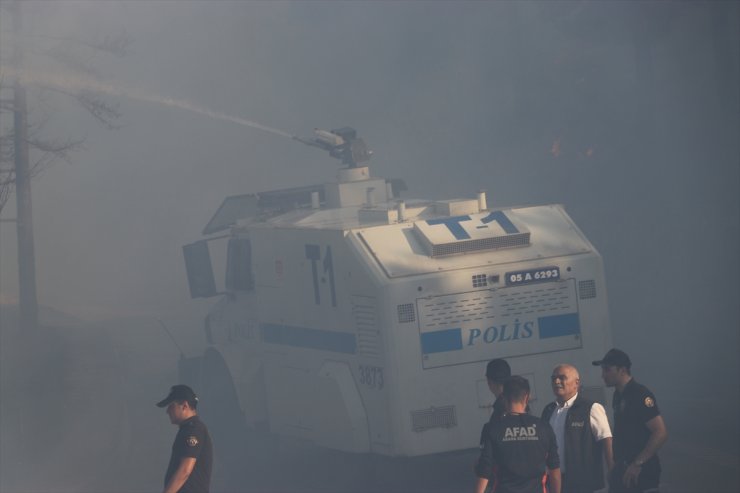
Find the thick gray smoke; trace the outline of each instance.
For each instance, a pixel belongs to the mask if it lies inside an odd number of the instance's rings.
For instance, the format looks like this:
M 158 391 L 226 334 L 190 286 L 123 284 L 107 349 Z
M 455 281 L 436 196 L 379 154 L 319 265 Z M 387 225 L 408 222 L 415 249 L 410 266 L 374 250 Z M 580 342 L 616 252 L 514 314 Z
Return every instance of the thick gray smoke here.
M 733 2 L 256 2 L 23 1 L 23 36 L 13 39 L 4 0 L 0 28 L 1 99 L 8 97 L 10 47 L 18 41 L 23 45 L 32 121 L 45 122 L 38 135 L 53 139 L 85 138 L 85 150 L 43 172 L 32 184 L 38 284 L 43 323 L 58 328 L 53 339 L 17 339 L 14 306 L 17 296 L 15 224 L 0 222 L 0 321 L 3 340 L 0 491 L 158 491 L 174 429 L 153 405 L 174 381 L 180 354 L 156 320 L 164 320 L 188 356 L 203 350 L 202 319 L 210 301 L 190 301 L 180 247 L 199 238 L 201 230 L 225 196 L 331 181 L 337 167 L 326 155 L 284 138 L 321 128 L 356 127 L 375 153 L 370 167 L 377 176 L 404 178 L 413 197 L 448 199 L 487 189 L 491 207 L 561 202 L 604 258 L 614 343 L 633 357 L 635 377 L 655 390 L 672 436 L 665 482 L 679 485 L 692 464 L 716 475 L 734 471 L 720 487 L 726 492 L 737 486 L 740 390 L 740 283 L 740 152 L 739 47 L 740 8 Z M 242 487 L 248 491 L 364 490 L 350 477 L 329 482 L 329 466 L 350 459 L 291 450 L 265 438 L 265 455 L 246 450 L 250 462 L 269 472 Z M 386 490 L 409 491 L 416 486 L 403 471 L 416 471 L 438 491 L 470 490 L 469 456 L 436 458 L 432 464 L 379 465 L 399 473 L 385 483 Z M 104 130 L 65 94 L 82 88 L 118 105 L 123 115 L 118 130 Z M 109 58 L 84 45 L 124 32 L 133 40 L 126 56 Z M 23 428 L 53 411 L 56 402 L 64 407 L 62 428 L 27 434 Z M 27 374 L 17 368 L 33 355 L 50 363 Z M 3 105 L 0 122 L 4 133 L 13 119 Z M 15 217 L 13 196 L 1 216 Z M 347 462 L 345 475 L 367 469 Z M 235 487 L 221 476 L 217 488 Z M 273 456 L 289 464 L 265 464 Z M 280 473 L 287 466 L 298 478 Z

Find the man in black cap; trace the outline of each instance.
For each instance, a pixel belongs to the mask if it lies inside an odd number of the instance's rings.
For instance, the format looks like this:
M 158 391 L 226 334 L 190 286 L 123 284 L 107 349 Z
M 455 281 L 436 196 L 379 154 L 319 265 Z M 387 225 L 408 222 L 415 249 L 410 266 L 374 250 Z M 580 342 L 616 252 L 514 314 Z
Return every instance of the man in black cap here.
M 557 445 L 553 430 L 547 422 L 526 413 L 530 392 L 529 382 L 521 376 L 512 376 L 504 382 L 503 395 L 507 408 L 506 414 L 499 419 L 486 425 L 479 460 L 475 467 L 475 473 L 478 478 L 475 489 L 475 493 L 483 493 L 489 485 L 491 493 L 542 493 L 547 478 L 550 493 L 560 493 L 560 475 Z
M 172 424 L 179 425 L 179 430 L 173 443 L 171 456 L 165 477 L 163 493 L 208 493 L 209 489 L 213 458 L 213 449 L 211 439 L 207 427 L 199 418 L 196 410 L 198 402 L 198 398 L 192 389 L 185 385 L 176 385 L 171 387 L 170 393 L 166 398 L 156 404 L 159 408 L 165 408 Z
M 479 442 L 481 450 L 484 445 L 484 440 L 487 433 L 487 428 L 494 422 L 502 418 L 506 413 L 506 406 L 504 398 L 502 397 L 504 381 L 511 376 L 511 370 L 509 365 L 504 359 L 498 358 L 488 362 L 485 373 L 486 378 L 489 389 L 494 396 L 494 401 L 492 407 L 492 412 L 488 422 L 483 425 Z
M 601 366 L 603 380 L 608 387 L 615 387 L 613 400 L 614 422 L 613 445 L 615 466 L 610 477 L 610 493 L 657 493 L 659 485 L 661 469 L 659 460 L 656 454 L 667 438 L 667 431 L 663 419 L 660 414 L 654 394 L 644 386 L 636 382 L 631 375 L 631 361 L 627 354 L 618 349 L 610 349 L 602 359 L 592 363 L 596 366 Z
M 500 399 L 503 389 L 503 384 L 506 379 L 511 376 L 511 370 L 509 364 L 503 359 L 492 359 L 487 365 L 486 370 L 486 377 L 489 389 L 495 397 L 492 414 L 490 421 L 501 418 L 505 413 L 506 407 L 503 399 Z

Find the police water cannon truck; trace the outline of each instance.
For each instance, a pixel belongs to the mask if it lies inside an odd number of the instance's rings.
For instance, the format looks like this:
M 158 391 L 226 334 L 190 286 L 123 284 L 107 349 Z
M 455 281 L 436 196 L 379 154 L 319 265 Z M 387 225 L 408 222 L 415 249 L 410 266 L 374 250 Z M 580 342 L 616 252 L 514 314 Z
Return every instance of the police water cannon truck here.
M 489 208 L 485 191 L 468 198 L 445 200 L 401 199 L 404 183 L 372 176 L 364 163 L 373 155 L 352 128 L 316 132 L 316 139 L 295 139 L 327 151 L 342 162 L 335 181 L 326 184 L 227 197 L 202 232 L 205 238 L 183 247 L 191 297 L 220 297 L 204 320 L 208 346 L 202 356 L 180 360 L 181 377 L 201 389 L 204 412 L 210 404 L 210 423 L 236 422 L 337 450 L 409 457 L 477 447 L 482 425 L 489 419 L 493 399 L 484 376 L 488 360 L 505 357 L 514 372 L 529 379 L 532 389 L 530 407 L 535 415 L 553 398 L 550 383 L 551 369 L 564 361 L 582 369 L 581 392 L 603 403 L 607 399 L 598 372 L 585 370 L 611 346 L 604 269 L 598 252 L 560 205 Z M 209 249 L 217 239 L 226 244 L 224 290 L 217 290 Z

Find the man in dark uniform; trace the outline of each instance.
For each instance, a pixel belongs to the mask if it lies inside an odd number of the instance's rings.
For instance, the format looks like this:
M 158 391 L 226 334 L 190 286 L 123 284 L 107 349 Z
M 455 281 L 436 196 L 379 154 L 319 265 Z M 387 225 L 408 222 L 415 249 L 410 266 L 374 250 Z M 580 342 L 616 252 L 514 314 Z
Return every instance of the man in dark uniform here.
M 482 448 L 486 429 L 488 425 L 504 416 L 506 412 L 506 404 L 501 396 L 503 391 L 503 384 L 505 380 L 511 376 L 511 370 L 509 364 L 503 359 L 492 359 L 487 365 L 485 375 L 489 389 L 494 396 L 494 401 L 492 407 L 492 413 L 489 418 L 489 422 L 482 427 L 480 441 L 480 445 Z
M 636 382 L 631 375 L 631 361 L 627 354 L 617 349 L 610 349 L 601 360 L 592 362 L 596 366 L 601 366 L 603 380 L 608 387 L 615 387 L 613 400 L 614 424 L 613 443 L 615 466 L 610 477 L 610 493 L 657 493 L 660 480 L 661 466 L 656 454 L 667 438 L 667 430 L 660 414 L 654 394 L 644 386 Z
M 169 395 L 164 399 L 156 404 L 160 409 L 165 407 L 171 423 L 179 426 L 179 430 L 173 443 L 171 455 L 164 482 L 164 493 L 208 493 L 209 489 L 213 458 L 213 451 L 211 439 L 207 427 L 199 418 L 196 410 L 198 402 L 198 398 L 191 388 L 185 385 L 176 385 L 171 388 Z
M 530 390 L 528 381 L 521 376 L 512 376 L 504 382 L 503 395 L 507 405 L 507 412 L 503 417 L 486 425 L 480 457 L 474 471 L 479 478 L 476 484 L 476 493 L 483 493 L 490 482 L 491 493 L 545 493 L 546 477 L 549 482 L 549 493 L 560 493 L 560 479 L 559 460 L 554 432 L 548 423 L 526 413 Z
M 501 418 L 505 414 L 506 408 L 504 400 L 500 398 L 503 391 L 503 384 L 505 380 L 511 376 L 511 370 L 509 364 L 503 359 L 494 359 L 487 364 L 486 371 L 486 377 L 489 389 L 495 398 L 493 405 L 493 409 L 490 421 Z

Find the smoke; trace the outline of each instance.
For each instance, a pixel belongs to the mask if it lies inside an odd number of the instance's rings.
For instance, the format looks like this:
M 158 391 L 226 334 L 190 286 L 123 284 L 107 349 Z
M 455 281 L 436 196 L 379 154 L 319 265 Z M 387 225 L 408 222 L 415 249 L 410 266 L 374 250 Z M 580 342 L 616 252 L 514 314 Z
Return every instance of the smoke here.
M 100 398 L 60 378 L 68 374 L 104 393 L 120 387 L 138 439 L 120 465 L 90 491 L 158 491 L 174 429 L 153 405 L 174 381 L 179 353 L 153 317 L 105 319 L 108 315 L 154 314 L 165 321 L 187 356 L 200 355 L 205 344 L 201 321 L 211 301 L 189 300 L 180 246 L 193 241 L 225 196 L 330 181 L 335 163 L 300 146 L 284 145 L 291 134 L 280 129 L 355 126 L 375 153 L 371 166 L 374 175 L 406 179 L 410 198 L 452 199 L 486 187 L 491 207 L 561 202 L 604 259 L 614 343 L 632 356 L 636 378 L 654 390 L 672 436 L 664 450 L 674 458 L 666 467 L 665 482 L 690 486 L 699 450 L 705 477 L 722 478 L 737 453 L 739 315 L 738 148 L 738 6 L 730 2 L 61 2 L 24 2 L 28 70 L 17 75 L 3 64 L 3 76 L 19 75 L 28 83 L 68 92 L 89 91 L 130 100 L 121 109 L 128 123 L 116 132 L 101 131 L 70 105 L 59 105 L 46 129 L 50 135 L 87 135 L 86 151 L 51 169 L 33 183 L 40 302 L 80 316 L 104 320 L 90 332 L 110 332 L 124 385 L 106 387 L 91 376 L 108 376 L 94 346 L 75 345 L 76 363 L 54 377 L 63 403 L 104 414 Z M 258 491 L 327 490 L 343 458 L 312 450 L 296 452 L 289 446 L 263 437 L 244 471 L 240 488 Z M 122 23 L 135 41 L 131 55 L 102 66 L 103 78 L 63 70 L 32 49 L 33 32 L 61 38 L 101 37 Z M 468 456 L 413 469 L 415 477 L 439 480 L 428 489 L 455 491 L 469 479 Z M 50 375 L 42 372 L 29 382 L 3 372 L 2 403 L 10 408 L 0 423 L 26 423 L 19 402 Z M 0 223 L 0 298 L 13 300 L 16 289 L 13 224 Z M 97 452 L 102 471 L 119 452 L 119 443 L 103 450 L 73 418 L 74 452 Z M 3 458 L 13 460 L 20 427 L 2 436 Z M 41 460 L 2 473 L 21 485 Z M 59 100 L 48 95 L 28 102 L 43 110 Z M 339 490 L 364 489 L 365 481 L 349 477 Z M 33 362 L 40 355 L 32 347 L 14 358 Z M 386 492 L 402 482 L 401 470 L 388 478 Z M 12 325 L 5 304 L 0 307 L 3 329 Z M 59 315 L 41 318 L 61 326 Z M 63 489 L 49 480 L 47 491 Z M 405 491 L 421 488 L 411 481 Z M 2 213 L 12 217 L 12 203 Z
M 0 66 L 0 72 L 14 78 L 18 78 L 23 84 L 30 84 L 42 87 L 72 91 L 85 90 L 107 95 L 120 97 L 182 109 L 217 120 L 225 121 L 267 132 L 292 139 L 293 135 L 283 131 L 246 119 L 214 111 L 199 105 L 187 101 L 159 96 L 134 89 L 127 89 L 109 82 L 105 82 L 88 78 L 84 78 L 74 74 L 67 74 L 57 71 L 50 73 L 41 73 L 24 69 L 20 72 L 11 67 Z

